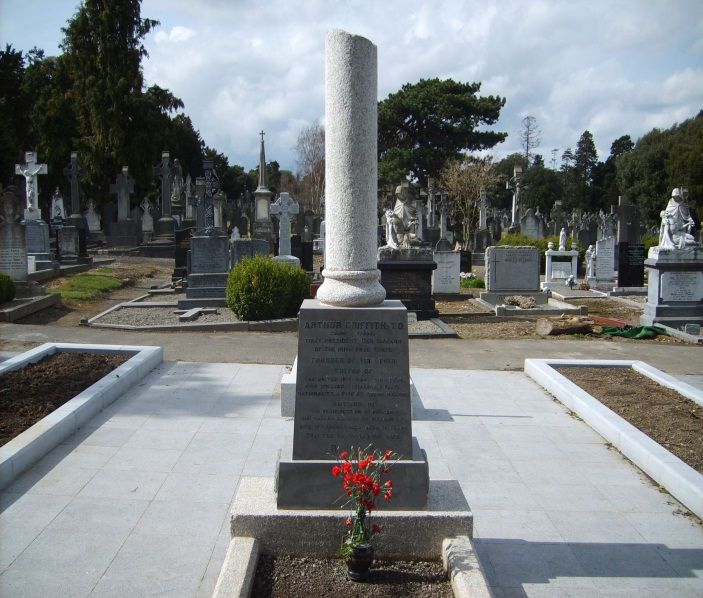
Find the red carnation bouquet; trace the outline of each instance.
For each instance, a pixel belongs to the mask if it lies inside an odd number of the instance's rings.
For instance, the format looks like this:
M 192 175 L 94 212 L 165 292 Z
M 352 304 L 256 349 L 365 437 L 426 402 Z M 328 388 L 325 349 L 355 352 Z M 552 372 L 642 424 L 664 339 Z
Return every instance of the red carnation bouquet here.
M 373 450 L 370 445 L 364 449 L 339 451 L 337 466 L 333 466 L 331 472 L 333 476 L 341 478 L 346 502 L 341 506 L 353 511 L 352 515 L 346 518 L 345 522 L 349 529 L 342 545 L 341 556 L 346 559 L 354 548 L 370 544 L 373 536 L 381 531 L 380 526 L 370 523 L 370 514 L 376 507 L 376 501 L 380 497 L 389 502 L 393 496 L 393 483 L 390 479 L 383 481 L 384 474 L 389 473 L 392 466 L 400 457 L 390 449 L 384 452 Z

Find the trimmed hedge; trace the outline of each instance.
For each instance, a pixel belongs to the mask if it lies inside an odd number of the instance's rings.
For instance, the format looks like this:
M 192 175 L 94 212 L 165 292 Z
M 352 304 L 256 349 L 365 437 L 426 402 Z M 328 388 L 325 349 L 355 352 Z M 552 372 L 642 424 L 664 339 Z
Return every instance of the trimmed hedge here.
M 16 287 L 13 280 L 10 277 L 10 276 L 4 273 L 0 273 L 0 303 L 2 303 L 13 300 L 16 294 Z
M 296 316 L 303 300 L 310 297 L 310 278 L 306 272 L 293 265 L 274 261 L 269 257 L 256 256 L 242 260 L 233 268 L 228 277 L 226 298 L 228 306 L 241 321 L 253 321 L 284 318 Z

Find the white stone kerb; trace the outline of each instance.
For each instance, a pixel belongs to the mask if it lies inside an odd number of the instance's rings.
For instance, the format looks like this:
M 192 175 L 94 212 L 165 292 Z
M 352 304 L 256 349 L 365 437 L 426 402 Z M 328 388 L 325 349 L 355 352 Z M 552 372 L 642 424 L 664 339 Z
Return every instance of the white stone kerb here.
M 355 306 L 376 305 L 385 299 L 385 291 L 378 281 L 376 232 L 377 173 L 377 50 L 375 45 L 367 39 L 336 29 L 328 32 L 326 40 L 325 91 L 326 127 L 326 242 L 324 282 L 316 295 L 323 303 L 338 306 Z M 344 272 L 358 272 L 359 276 L 350 276 L 337 274 Z

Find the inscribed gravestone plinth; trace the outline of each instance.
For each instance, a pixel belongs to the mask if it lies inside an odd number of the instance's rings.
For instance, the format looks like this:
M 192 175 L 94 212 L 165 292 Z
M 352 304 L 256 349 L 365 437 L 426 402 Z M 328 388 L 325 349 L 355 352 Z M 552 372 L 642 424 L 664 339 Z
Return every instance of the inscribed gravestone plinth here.
M 305 300 L 300 310 L 295 422 L 293 444 L 285 449 L 279 461 L 277 499 L 279 508 L 333 508 L 340 492 L 338 482 L 330 474 L 330 468 L 339 449 L 355 447 L 365 448 L 369 443 L 381 450 L 390 448 L 401 455 L 401 460 L 393 466 L 394 500 L 382 507 L 394 510 L 426 508 L 429 480 L 426 456 L 412 436 L 408 354 L 407 311 L 399 301 L 386 300 L 379 306 L 368 308 L 337 308 L 325 305 L 316 300 Z

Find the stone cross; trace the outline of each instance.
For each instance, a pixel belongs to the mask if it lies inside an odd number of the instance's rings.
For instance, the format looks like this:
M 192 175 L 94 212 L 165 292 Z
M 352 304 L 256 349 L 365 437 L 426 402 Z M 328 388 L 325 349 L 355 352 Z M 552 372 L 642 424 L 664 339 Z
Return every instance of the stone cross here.
M 522 175 L 522 167 L 519 165 L 515 165 L 514 168 L 513 178 L 508 183 L 508 188 L 513 190 L 512 215 L 511 228 L 519 228 L 519 226 L 521 215 L 521 207 Z
M 172 170 L 169 163 L 170 159 L 170 152 L 163 150 L 161 163 L 158 165 L 153 167 L 153 175 L 161 179 L 161 199 L 162 217 L 170 218 L 172 216 L 171 201 L 171 180 Z
M 204 180 L 204 224 L 205 230 L 211 229 L 215 226 L 214 211 L 214 204 L 213 200 L 215 193 L 219 188 L 219 183 L 213 169 L 214 165 L 213 160 L 203 160 Z
M 271 205 L 271 214 L 279 216 L 279 255 L 291 255 L 291 245 L 290 230 L 291 222 L 290 217 L 299 213 L 299 204 L 293 200 L 287 192 L 282 192 L 276 202 Z
M 197 199 L 196 206 L 196 230 L 200 231 L 205 229 L 205 181 L 204 177 L 196 177 L 195 186 L 195 191 Z
M 129 170 L 128 166 L 123 166 L 121 173 L 116 176 L 115 183 L 110 185 L 110 193 L 117 195 L 117 209 L 119 222 L 128 220 L 130 215 L 130 195 L 134 190 L 134 179 L 129 174 Z
M 71 153 L 70 164 L 63 169 L 64 176 L 70 181 L 71 195 L 71 215 L 77 214 L 80 215 L 80 181 L 85 177 L 85 171 L 78 161 L 78 156 L 77 152 L 73 151 Z
M 26 185 L 26 209 L 30 214 L 25 214 L 25 217 L 29 216 L 29 219 L 40 219 L 41 215 L 38 204 L 38 175 L 48 174 L 48 168 L 46 164 L 37 163 L 37 153 L 29 151 L 25 153 L 25 159 L 26 163 L 23 165 L 15 165 L 15 173 L 25 177 Z
M 428 186 L 427 191 L 428 195 L 427 200 L 427 223 L 430 228 L 435 226 L 436 213 L 435 196 L 436 191 L 435 188 L 435 179 L 432 177 L 428 177 Z
M 481 188 L 479 198 L 479 220 L 478 229 L 483 230 L 487 229 L 487 196 L 485 188 Z

